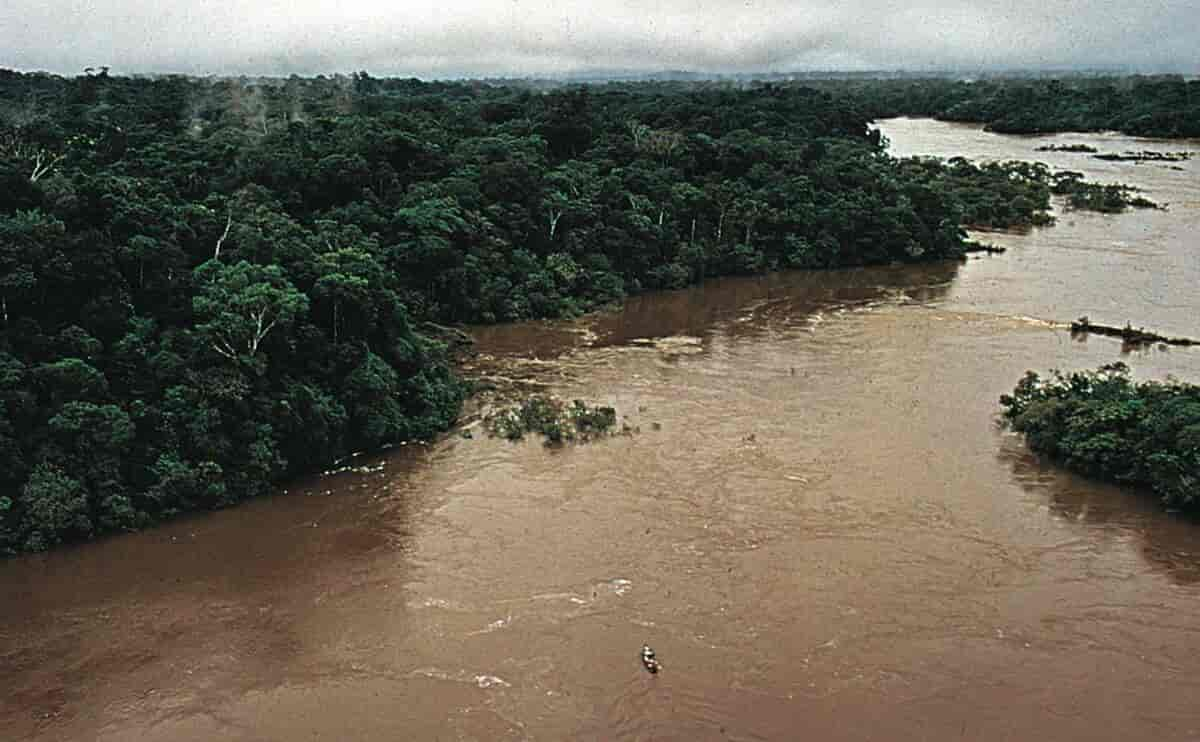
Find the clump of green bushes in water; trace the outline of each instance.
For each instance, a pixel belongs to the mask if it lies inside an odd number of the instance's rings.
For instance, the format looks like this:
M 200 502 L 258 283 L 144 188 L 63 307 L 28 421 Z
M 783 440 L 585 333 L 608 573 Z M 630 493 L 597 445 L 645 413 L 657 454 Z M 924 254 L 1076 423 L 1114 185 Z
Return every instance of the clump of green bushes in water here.
M 1126 364 L 1114 363 L 1089 371 L 1066 374 L 1056 371 L 1046 380 L 1030 370 L 1010 394 L 1000 397 L 1004 417 L 1014 430 L 1024 434 L 1029 448 L 1085 475 L 1147 487 L 1168 507 L 1200 512 L 1200 386 L 1172 381 L 1132 381 Z
M 491 434 L 514 441 L 523 439 L 527 433 L 536 433 L 545 436 L 547 445 L 557 445 L 569 441 L 586 442 L 609 434 L 616 425 L 617 419 L 615 408 L 607 406 L 589 406 L 581 400 L 574 400 L 569 404 L 555 398 L 543 395 L 533 395 L 516 406 L 488 416 L 485 420 L 485 425 Z
M 1154 209 L 1161 208 L 1157 203 L 1138 195 L 1139 188 L 1123 184 L 1101 184 L 1085 182 L 1081 173 L 1070 171 L 1054 173 L 1052 190 L 1054 194 L 1067 196 L 1069 206 L 1073 209 L 1097 211 L 1107 213 L 1120 213 L 1131 207 Z

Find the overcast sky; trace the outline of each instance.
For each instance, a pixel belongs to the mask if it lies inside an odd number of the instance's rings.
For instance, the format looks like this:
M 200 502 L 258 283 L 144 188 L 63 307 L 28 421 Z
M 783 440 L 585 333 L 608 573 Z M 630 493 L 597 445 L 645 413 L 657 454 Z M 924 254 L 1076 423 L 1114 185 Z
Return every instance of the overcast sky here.
M 198 74 L 314 74 L 367 70 L 376 75 L 448 76 L 575 73 L 590 70 L 764 71 L 889 69 L 1126 67 L 1138 70 L 1200 72 L 1200 0 L 856 0 L 817 2 L 813 0 L 444 0 L 437 2 L 403 0 L 0 0 L 0 67 L 77 74 L 85 66 L 110 65 L 114 73 L 179 72 Z

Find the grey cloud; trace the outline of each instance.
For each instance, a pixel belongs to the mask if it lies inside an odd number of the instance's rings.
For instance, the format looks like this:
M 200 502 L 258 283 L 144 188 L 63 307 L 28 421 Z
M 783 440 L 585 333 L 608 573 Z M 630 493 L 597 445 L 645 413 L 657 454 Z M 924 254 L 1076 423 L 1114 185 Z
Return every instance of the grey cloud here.
M 829 69 L 1084 67 L 1121 67 L 1198 72 L 1200 7 L 1195 0 L 1152 0 L 1120 4 L 1107 0 L 909 0 L 863 0 L 833 4 L 799 0 L 524 0 L 445 0 L 441 3 L 370 0 L 165 0 L 7 0 L 0 10 L 0 66 L 76 73 L 84 66 L 105 64 L 122 73 L 173 72 L 228 74 L 310 74 L 367 69 L 374 74 L 431 76 L 541 74 L 597 69 L 735 71 Z

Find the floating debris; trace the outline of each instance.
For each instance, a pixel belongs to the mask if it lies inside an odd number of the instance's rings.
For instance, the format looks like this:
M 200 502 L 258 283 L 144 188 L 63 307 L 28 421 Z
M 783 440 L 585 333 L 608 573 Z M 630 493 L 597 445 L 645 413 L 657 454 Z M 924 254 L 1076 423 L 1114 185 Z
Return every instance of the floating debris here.
M 1071 335 L 1088 334 L 1097 334 L 1120 338 L 1126 343 L 1131 345 L 1160 344 L 1179 346 L 1189 346 L 1200 345 L 1200 340 L 1180 337 L 1168 337 L 1140 328 L 1135 328 L 1129 323 L 1123 328 L 1091 323 L 1088 317 L 1084 316 L 1070 324 Z
M 374 466 L 365 466 L 367 465 L 358 466 L 346 465 L 322 472 L 322 476 L 329 476 L 342 473 L 351 472 L 361 474 L 367 474 L 381 472 L 385 467 L 385 463 L 380 463 Z
M 512 623 L 512 615 L 491 622 L 482 629 L 467 633 L 468 636 L 473 636 L 490 633 L 506 628 Z
M 496 676 L 490 675 L 476 675 L 475 682 L 478 687 L 484 689 L 495 687 L 511 687 L 510 683 Z
M 667 355 L 696 354 L 704 352 L 703 339 L 699 337 L 681 335 L 656 338 L 635 338 L 628 341 L 630 345 L 654 348 Z

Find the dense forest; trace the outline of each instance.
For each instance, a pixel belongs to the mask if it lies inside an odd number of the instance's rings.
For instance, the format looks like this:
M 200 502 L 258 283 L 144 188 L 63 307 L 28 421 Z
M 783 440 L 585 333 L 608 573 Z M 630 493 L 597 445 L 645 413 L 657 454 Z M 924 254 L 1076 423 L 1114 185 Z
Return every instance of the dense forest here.
M 990 79 L 975 81 L 936 79 L 841 80 L 814 84 L 853 96 L 867 115 L 873 118 L 900 116 L 931 117 L 949 121 L 980 123 L 997 133 L 1028 134 L 1076 131 L 1119 131 L 1136 136 L 1179 138 L 1200 138 L 1200 81 L 1171 76 L 1121 78 L 1076 76 L 1059 79 Z
M 268 490 L 272 483 L 359 450 L 433 435 L 454 422 L 464 394 L 434 323 L 478 323 L 571 315 L 639 291 L 679 287 L 712 275 L 956 258 L 966 249 L 962 225 L 1005 226 L 1044 222 L 1054 179 L 1038 166 L 892 159 L 855 100 L 801 87 L 606 86 L 538 92 L 479 84 L 351 77 L 245 80 L 114 77 L 103 68 L 74 78 L 0 71 L 0 553 L 33 550 L 145 525 L 183 512 L 221 507 Z
M 1030 448 L 1083 474 L 1146 487 L 1170 507 L 1200 512 L 1200 386 L 1171 382 L 1134 382 L 1125 364 L 1115 363 L 1093 372 L 1057 373 L 1047 380 L 1029 371 L 1012 393 L 1001 398 L 1005 418 L 1017 432 L 1023 433 Z

